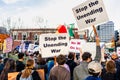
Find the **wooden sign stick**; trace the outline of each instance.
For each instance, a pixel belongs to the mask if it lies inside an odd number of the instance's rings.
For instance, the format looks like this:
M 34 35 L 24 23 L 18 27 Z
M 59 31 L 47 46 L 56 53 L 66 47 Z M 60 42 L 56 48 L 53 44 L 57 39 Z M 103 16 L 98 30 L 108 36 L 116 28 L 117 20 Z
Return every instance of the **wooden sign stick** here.
M 94 25 L 92 26 L 93 28 L 93 30 L 96 37 L 98 37 L 98 34 Z
M 56 56 L 54 56 L 54 65 L 56 65 L 57 61 L 56 60 Z

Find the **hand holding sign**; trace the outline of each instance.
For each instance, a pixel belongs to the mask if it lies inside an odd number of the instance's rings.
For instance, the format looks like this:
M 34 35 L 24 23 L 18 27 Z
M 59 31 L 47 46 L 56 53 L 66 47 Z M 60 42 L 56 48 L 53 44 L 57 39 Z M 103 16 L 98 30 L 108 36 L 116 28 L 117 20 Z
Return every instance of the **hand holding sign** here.
M 98 34 L 94 25 L 92 26 L 93 28 L 93 30 L 96 37 L 98 37 Z
M 95 25 L 99 23 L 101 23 L 109 20 L 107 14 L 102 0 L 86 0 L 85 2 L 77 6 L 72 9 L 76 20 L 79 27 L 79 29 L 83 29 L 89 27 L 94 24 Z

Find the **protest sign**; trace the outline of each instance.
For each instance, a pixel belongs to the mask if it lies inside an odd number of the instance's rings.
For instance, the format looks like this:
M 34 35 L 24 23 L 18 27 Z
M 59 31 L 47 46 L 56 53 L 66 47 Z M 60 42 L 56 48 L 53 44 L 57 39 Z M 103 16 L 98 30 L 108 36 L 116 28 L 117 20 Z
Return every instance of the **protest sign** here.
M 64 55 L 68 54 L 68 47 L 69 41 L 69 37 L 67 33 L 62 33 L 58 34 L 41 34 L 39 40 L 41 50 L 42 56 L 43 57 L 49 57 L 58 56 L 60 54 L 64 54 Z
M 94 59 L 96 54 L 96 43 L 94 42 L 89 42 L 83 45 L 85 46 L 82 46 L 82 51 L 85 52 L 86 52 L 86 51 L 91 53 L 92 55 L 92 59 Z
M 8 38 L 4 40 L 3 49 L 3 53 L 7 53 L 11 51 L 12 51 L 12 42 L 13 44 L 12 38 Z
M 80 53 L 80 48 L 83 48 L 81 47 L 85 45 L 85 40 L 75 39 L 71 39 L 70 41 L 69 48 L 70 53 L 71 52 Z
M 120 47 L 117 47 L 117 55 L 120 56 Z
M 83 52 L 87 52 L 86 51 L 91 53 L 92 55 L 92 59 L 94 59 L 96 55 L 96 43 L 94 42 L 87 42 L 84 44 L 85 45 L 81 47 Z M 104 45 L 103 47 L 104 43 L 102 42 L 100 43 L 101 49 L 101 57 L 103 61 L 104 59 L 103 60 L 104 55 Z
M 29 51 L 27 52 L 33 54 L 34 50 L 34 46 L 36 45 L 33 44 L 29 44 L 28 49 L 27 51 Z
M 19 48 L 19 52 L 23 52 L 24 53 L 26 49 L 25 50 L 25 45 L 24 41 L 21 41 L 20 47 Z
M 87 0 L 87 1 L 77 6 L 72 9 L 76 20 L 78 25 L 79 29 L 83 29 L 92 26 L 90 25 L 95 25 L 99 23 L 101 23 L 107 21 L 108 21 L 108 17 L 106 11 L 102 0 Z

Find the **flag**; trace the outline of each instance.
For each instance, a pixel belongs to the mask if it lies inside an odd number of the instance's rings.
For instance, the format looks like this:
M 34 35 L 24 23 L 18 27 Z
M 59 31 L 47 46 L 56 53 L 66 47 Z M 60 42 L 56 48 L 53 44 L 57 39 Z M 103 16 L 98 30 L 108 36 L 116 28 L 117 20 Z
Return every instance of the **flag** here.
M 65 25 L 59 25 L 57 29 L 57 32 L 55 33 L 67 33 L 67 30 Z
M 72 24 L 70 24 L 70 26 L 68 30 L 69 34 L 70 37 L 74 37 L 73 29 L 74 27 L 74 23 Z

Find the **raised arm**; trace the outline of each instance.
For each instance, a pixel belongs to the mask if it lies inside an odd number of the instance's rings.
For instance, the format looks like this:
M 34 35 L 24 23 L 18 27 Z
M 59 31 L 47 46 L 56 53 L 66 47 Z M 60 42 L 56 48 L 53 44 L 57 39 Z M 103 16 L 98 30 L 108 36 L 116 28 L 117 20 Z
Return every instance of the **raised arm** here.
M 101 51 L 100 44 L 100 40 L 98 36 L 96 36 L 96 55 L 94 60 L 100 62 L 101 60 Z

